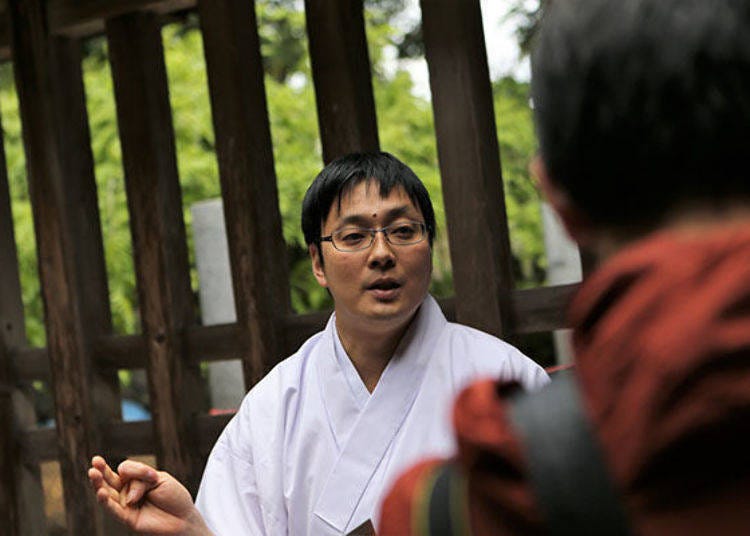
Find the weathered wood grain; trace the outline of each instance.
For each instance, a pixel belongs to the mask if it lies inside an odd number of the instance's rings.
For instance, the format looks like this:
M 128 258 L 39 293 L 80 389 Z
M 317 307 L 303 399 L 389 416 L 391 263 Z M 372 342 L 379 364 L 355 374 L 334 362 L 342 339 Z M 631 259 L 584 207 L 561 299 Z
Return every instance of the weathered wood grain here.
M 379 149 L 379 141 L 363 12 L 363 0 L 305 0 L 305 8 L 310 54 L 317 106 L 319 127 L 323 151 L 323 158 L 326 163 L 341 155 L 355 151 L 375 151 Z
M 479 0 L 421 0 L 424 41 L 429 72 L 441 175 L 453 271 L 457 321 L 505 338 L 514 332 L 510 299 L 513 287 L 510 246 L 491 89 L 479 4 Z
M 237 320 L 243 350 L 241 354 L 246 385 L 249 389 L 284 356 L 283 319 L 291 312 L 288 265 L 282 228 L 263 75 L 263 69 L 253 1 L 244 0 L 201 0 L 199 5 L 211 100 Z
M 153 13 L 136 13 L 107 20 L 107 32 L 123 160 L 143 335 L 148 359 L 148 379 L 158 464 L 186 483 L 191 491 L 197 491 L 199 472 L 192 418 L 201 408 L 201 383 L 198 367 L 188 361 L 184 342 L 185 330 L 194 324 L 195 313 L 191 289 L 180 185 L 177 172 L 174 138 L 160 28 Z
M 47 5 L 50 29 L 53 34 L 81 38 L 87 37 L 104 32 L 106 19 L 130 13 L 145 11 L 164 14 L 192 8 L 196 5 L 196 0 L 50 0 Z
M 19 442 L 19 430 L 32 425 L 35 419 L 32 402 L 26 390 L 19 389 L 13 370 L 10 349 L 22 348 L 25 344 L 24 316 L 7 176 L 7 169 L 2 134 L 0 129 L 0 275 L 0 358 L 0 524 L 9 536 L 33 536 L 44 529 L 43 495 L 38 465 L 24 460 Z
M 93 382 L 90 350 L 87 340 L 81 298 L 85 294 L 76 263 L 77 245 L 76 226 L 64 173 L 68 164 L 63 160 L 60 142 L 60 121 L 63 116 L 57 108 L 61 101 L 56 98 L 60 83 L 53 62 L 60 60 L 59 56 L 53 57 L 51 49 L 55 44 L 50 40 L 43 2 L 39 0 L 13 0 L 9 2 L 16 85 L 18 92 L 30 192 L 37 243 L 39 269 L 44 305 L 49 357 L 55 404 L 58 450 L 66 498 L 66 514 L 68 529 L 73 534 L 101 534 L 102 527 L 100 514 L 86 476 L 90 453 L 99 446 L 96 421 L 93 413 L 91 387 Z

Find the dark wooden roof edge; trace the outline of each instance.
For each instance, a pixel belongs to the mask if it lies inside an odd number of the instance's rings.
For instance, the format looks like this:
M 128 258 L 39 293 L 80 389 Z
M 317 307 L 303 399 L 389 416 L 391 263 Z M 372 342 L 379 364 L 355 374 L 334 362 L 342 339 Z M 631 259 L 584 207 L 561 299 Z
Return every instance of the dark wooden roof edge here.
M 103 32 L 105 20 L 124 14 L 142 11 L 148 11 L 164 15 L 195 8 L 197 4 L 196 0 L 89 0 L 85 1 L 67 0 L 49 0 L 48 5 L 48 20 L 52 34 L 80 38 L 89 37 Z
M 103 34 L 106 20 L 123 14 L 141 11 L 148 11 L 166 16 L 183 11 L 197 8 L 197 0 L 49 0 L 47 4 L 47 13 L 50 32 L 54 35 L 78 38 L 87 38 Z M 6 2 L 1 2 L 0 8 L 0 61 L 6 61 L 11 58 L 10 45 L 9 22 Z

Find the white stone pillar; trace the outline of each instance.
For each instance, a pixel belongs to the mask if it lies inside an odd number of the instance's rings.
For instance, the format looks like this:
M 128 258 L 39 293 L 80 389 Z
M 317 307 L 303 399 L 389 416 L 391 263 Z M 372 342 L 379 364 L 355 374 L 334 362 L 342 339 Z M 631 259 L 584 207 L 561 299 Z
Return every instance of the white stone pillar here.
M 202 323 L 208 325 L 231 323 L 236 321 L 236 317 L 222 200 L 218 199 L 212 199 L 192 204 L 191 209 L 196 263 L 199 283 L 199 295 Z M 233 409 L 238 407 L 245 393 L 243 375 L 240 359 L 230 361 L 212 362 L 208 364 L 209 389 L 212 408 L 220 410 Z
M 581 281 L 582 271 L 578 246 L 569 238 L 558 217 L 548 203 L 542 202 L 541 206 L 544 232 L 544 240 L 548 263 L 548 271 L 547 282 L 551 285 L 557 285 L 573 283 Z M 556 330 L 553 334 L 558 364 L 565 364 L 571 362 L 573 354 L 570 342 L 570 330 Z

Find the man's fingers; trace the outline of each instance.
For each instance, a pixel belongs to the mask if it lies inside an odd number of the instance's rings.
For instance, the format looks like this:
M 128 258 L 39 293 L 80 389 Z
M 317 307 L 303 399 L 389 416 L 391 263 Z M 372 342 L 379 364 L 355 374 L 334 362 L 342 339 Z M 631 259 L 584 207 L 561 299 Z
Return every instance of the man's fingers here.
M 93 467 L 97 469 L 102 475 L 105 481 L 112 487 L 118 491 L 122 489 L 122 482 L 117 473 L 115 473 L 101 456 L 94 456 L 91 463 Z
M 125 495 L 125 505 L 133 505 L 139 502 L 145 494 L 152 486 L 141 480 L 131 480 L 126 487 L 127 492 Z
M 143 463 L 130 460 L 126 460 L 118 466 L 118 473 L 123 486 L 120 490 L 118 501 L 123 508 L 137 503 L 152 489 L 158 484 L 159 480 L 157 471 L 151 467 Z
M 116 500 L 119 495 L 118 491 L 108 484 L 99 470 L 93 467 L 89 469 L 88 474 L 89 479 L 98 497 L 100 490 L 107 494 L 109 496 Z
M 117 519 L 121 523 L 128 525 L 128 518 L 127 511 L 119 504 L 117 499 L 112 497 L 105 488 L 100 488 L 97 492 L 96 496 L 97 500 L 108 513 Z
M 155 469 L 145 464 L 131 460 L 126 460 L 118 466 L 118 472 L 120 481 L 124 484 L 133 480 L 140 480 L 152 487 L 158 483 L 158 474 Z

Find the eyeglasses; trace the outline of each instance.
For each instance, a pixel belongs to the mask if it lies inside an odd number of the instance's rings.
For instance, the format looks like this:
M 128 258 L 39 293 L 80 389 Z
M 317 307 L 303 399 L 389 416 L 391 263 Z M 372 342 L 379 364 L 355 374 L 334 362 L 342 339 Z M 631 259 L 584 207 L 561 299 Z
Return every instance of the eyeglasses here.
M 330 235 L 319 238 L 321 242 L 327 241 L 332 243 L 333 247 L 342 252 L 354 252 L 369 248 L 373 243 L 377 233 L 382 232 L 389 244 L 400 246 L 416 244 L 424 240 L 427 235 L 427 229 L 425 223 L 407 221 L 405 222 L 398 222 L 379 229 L 373 229 L 357 227 L 346 227 L 336 231 Z

